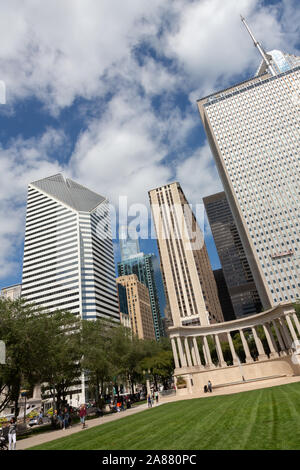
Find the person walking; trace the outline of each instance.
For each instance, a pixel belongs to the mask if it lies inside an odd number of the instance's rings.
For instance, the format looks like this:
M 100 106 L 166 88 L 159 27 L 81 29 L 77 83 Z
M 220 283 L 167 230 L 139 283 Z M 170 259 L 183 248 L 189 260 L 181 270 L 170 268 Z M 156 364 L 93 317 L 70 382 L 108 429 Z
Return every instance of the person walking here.
M 80 416 L 80 420 L 82 424 L 82 429 L 84 429 L 86 427 L 85 422 L 86 417 L 87 413 L 86 406 L 85 404 L 82 404 L 80 408 L 79 414 Z
M 64 409 L 63 420 L 63 428 L 64 430 L 68 427 L 69 423 L 69 413 L 67 408 Z
M 152 401 L 151 396 L 152 395 L 148 394 L 147 399 L 148 404 L 148 408 L 151 408 L 152 406 Z
M 155 396 L 156 404 L 158 404 L 159 399 L 159 395 L 157 390 L 156 389 Z
M 211 394 L 212 390 L 212 384 L 210 380 L 208 382 L 208 390 Z
M 9 427 L 8 432 L 9 450 L 15 450 L 16 448 L 16 426 L 17 428 L 16 418 L 14 417 L 12 418 L 11 418 Z

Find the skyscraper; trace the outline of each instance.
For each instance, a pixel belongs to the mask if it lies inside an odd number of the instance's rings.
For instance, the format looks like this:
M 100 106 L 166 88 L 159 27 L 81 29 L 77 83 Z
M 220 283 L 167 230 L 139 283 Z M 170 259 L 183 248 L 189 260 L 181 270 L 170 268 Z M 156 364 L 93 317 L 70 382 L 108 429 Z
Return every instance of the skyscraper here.
M 151 340 L 155 339 L 155 335 L 152 314 L 148 289 L 144 284 L 140 282 L 135 274 L 130 274 L 132 275 L 121 276 L 117 278 L 117 284 L 120 284 L 126 288 L 128 306 L 132 332 L 140 339 L 146 339 Z
M 149 191 L 150 202 L 157 236 L 165 290 L 173 321 L 174 326 L 189 325 L 195 324 L 206 325 L 210 323 L 224 321 L 218 297 L 216 284 L 211 267 L 202 233 L 194 215 L 186 199 L 179 183 L 175 182 Z
M 22 297 L 43 306 L 50 311 L 57 308 L 66 309 L 85 319 L 107 318 L 119 322 L 119 312 L 115 278 L 114 259 L 110 223 L 110 218 L 107 199 L 93 192 L 69 179 L 64 179 L 61 173 L 29 184 L 28 189 L 22 287 Z
M 300 261 L 299 256 L 300 243 L 299 234 L 299 107 L 300 99 L 299 94 L 300 66 L 295 59 L 281 68 L 277 59 L 277 66 L 272 62 L 246 26 L 261 54 L 264 64 L 260 75 L 199 100 L 198 105 L 200 114 L 209 142 L 238 230 L 264 309 L 282 302 L 299 300 L 300 285 L 299 278 Z
M 135 229 L 125 226 L 120 226 L 119 233 L 120 246 L 121 254 L 121 260 L 125 260 L 128 259 L 133 256 L 137 255 L 140 251 L 139 244 L 138 235 Z
M 16 300 L 21 297 L 21 289 L 22 285 L 20 284 L 15 284 L 15 285 L 4 287 L 1 289 L 0 296 L 1 297 L 5 299 Z
M 148 288 L 153 319 L 156 339 L 159 340 L 161 336 L 164 336 L 163 326 L 161 320 L 161 315 L 159 298 L 158 293 L 158 286 L 160 273 L 155 273 L 153 264 L 156 258 L 154 254 L 149 254 L 139 253 L 138 255 L 122 261 L 118 263 L 118 276 L 125 276 L 131 274 L 135 274 L 140 282 L 144 284 Z
M 224 191 L 204 198 L 203 199 L 204 204 L 211 229 L 223 271 L 224 276 L 236 317 L 239 318 L 245 315 L 253 314 L 261 312 L 262 307 L 246 255 L 229 205 Z

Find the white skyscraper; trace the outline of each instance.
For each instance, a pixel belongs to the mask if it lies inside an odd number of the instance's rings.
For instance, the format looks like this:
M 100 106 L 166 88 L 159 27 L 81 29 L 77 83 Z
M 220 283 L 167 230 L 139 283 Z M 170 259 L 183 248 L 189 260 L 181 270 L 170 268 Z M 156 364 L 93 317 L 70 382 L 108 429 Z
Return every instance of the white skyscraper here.
M 299 58 L 276 51 L 266 54 L 246 26 L 263 57 L 258 73 L 255 77 L 199 100 L 198 105 L 201 117 L 217 166 L 246 254 L 264 309 L 280 303 L 299 299 L 300 287 L 299 192 L 299 160 L 300 138 L 299 132 L 300 74 Z
M 105 198 L 70 180 L 58 174 L 29 184 L 28 189 L 22 287 L 22 297 L 51 310 L 58 308 L 66 309 L 85 319 L 94 319 L 98 317 L 105 317 L 119 322 L 119 312 L 115 279 L 115 269 L 108 202 Z

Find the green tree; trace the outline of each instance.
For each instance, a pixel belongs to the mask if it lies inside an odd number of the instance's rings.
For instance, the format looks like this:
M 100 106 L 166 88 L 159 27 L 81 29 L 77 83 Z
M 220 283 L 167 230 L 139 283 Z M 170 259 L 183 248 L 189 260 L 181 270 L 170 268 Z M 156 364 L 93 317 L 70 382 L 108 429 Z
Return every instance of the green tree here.
M 114 332 L 112 324 L 107 321 L 99 319 L 93 322 L 85 320 L 82 323 L 82 338 L 81 336 L 83 354 L 81 362 L 81 366 L 86 372 L 91 393 L 95 396 L 96 402 L 99 408 L 102 408 L 103 401 L 101 397 L 103 397 L 105 386 L 111 387 L 113 377 L 114 369 L 112 349 L 112 340 L 111 338 Z

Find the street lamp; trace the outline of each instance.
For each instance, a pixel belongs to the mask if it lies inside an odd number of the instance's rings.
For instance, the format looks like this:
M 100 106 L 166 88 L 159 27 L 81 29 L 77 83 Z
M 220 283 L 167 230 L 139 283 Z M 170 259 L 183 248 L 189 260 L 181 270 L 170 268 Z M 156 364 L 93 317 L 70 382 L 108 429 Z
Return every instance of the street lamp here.
M 26 401 L 28 390 L 21 390 L 21 395 L 24 399 L 24 424 L 26 421 Z

